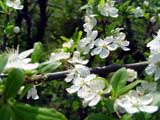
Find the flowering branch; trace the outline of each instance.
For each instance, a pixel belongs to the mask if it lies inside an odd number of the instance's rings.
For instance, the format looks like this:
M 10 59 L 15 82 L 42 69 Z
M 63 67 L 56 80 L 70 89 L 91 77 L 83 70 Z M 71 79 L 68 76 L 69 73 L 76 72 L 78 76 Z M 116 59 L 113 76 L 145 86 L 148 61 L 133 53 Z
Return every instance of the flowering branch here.
M 131 69 L 140 70 L 144 69 L 148 64 L 149 63 L 145 61 L 143 62 L 128 64 L 114 64 L 102 67 L 92 68 L 90 69 L 91 73 L 94 73 L 100 75 L 98 76 L 103 76 L 103 77 L 107 75 L 107 74 L 115 71 L 122 67 L 131 68 Z M 65 71 L 57 72 L 53 73 L 49 73 L 45 74 L 37 75 L 31 78 L 26 78 L 26 81 L 25 79 L 24 84 L 37 83 L 39 83 L 43 82 L 50 81 L 58 79 L 64 79 L 68 73 L 70 73 L 71 70 L 69 70 Z

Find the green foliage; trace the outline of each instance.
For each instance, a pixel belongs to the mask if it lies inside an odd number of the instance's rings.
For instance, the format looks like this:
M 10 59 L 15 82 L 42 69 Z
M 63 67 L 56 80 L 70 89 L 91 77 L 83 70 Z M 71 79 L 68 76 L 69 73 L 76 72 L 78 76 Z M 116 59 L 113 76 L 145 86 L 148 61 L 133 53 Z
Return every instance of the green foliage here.
M 12 120 L 10 119 L 15 120 L 33 120 L 31 119 L 36 120 L 67 120 L 64 115 L 60 113 L 53 109 L 43 108 L 37 107 L 33 107 L 27 104 L 23 104 L 17 103 L 11 105 L 7 104 L 0 107 L 0 114 L 1 120 Z
M 124 87 L 125 87 L 126 84 L 128 79 L 128 76 L 126 68 L 122 68 L 120 69 L 116 72 L 114 74 L 111 79 L 112 91 L 112 96 L 114 97 L 118 97 L 118 92 Z
M 2 105 L 0 108 L 0 114 L 1 120 L 11 120 L 11 118 L 14 120 L 16 119 L 13 117 L 15 117 L 12 110 L 11 111 L 11 107 L 8 105 Z
M 52 72 L 56 70 L 61 64 L 61 62 L 45 62 L 41 64 L 40 64 L 38 68 L 37 68 L 39 73 L 43 73 Z
M 15 113 L 16 119 L 23 120 L 32 120 L 30 119 L 39 120 L 67 120 L 62 114 L 53 109 L 43 108 L 37 107 L 33 107 L 29 105 L 25 104 L 15 104 L 12 109 L 13 109 L 14 113 Z
M 85 120 L 114 120 L 114 118 L 101 113 L 92 113 L 94 114 L 90 114 Z
M 44 83 L 38 84 L 34 83 L 38 89 L 38 93 L 41 97 L 38 101 L 27 100 L 25 95 L 32 85 L 25 85 L 25 88 L 21 94 L 17 95 L 25 77 L 27 77 L 36 74 L 44 74 L 49 72 L 60 71 L 64 68 L 66 69 L 70 67 L 66 61 L 62 62 L 55 62 L 45 61 L 49 56 L 51 52 L 60 50 L 56 48 L 62 47 L 63 42 L 67 42 L 71 39 L 74 39 L 74 44 L 69 48 L 62 48 L 66 52 L 71 52 L 75 51 L 81 38 L 85 37 L 86 33 L 83 33 L 84 13 L 85 9 L 89 7 L 97 14 L 96 18 L 98 24 L 95 28 L 99 31 L 98 37 L 104 38 L 108 35 L 112 35 L 112 30 L 118 27 L 123 28 L 122 32 L 126 33 L 126 38 L 130 43 L 131 51 L 126 52 L 119 50 L 110 55 L 108 59 L 101 59 L 97 56 L 83 55 L 84 59 L 89 58 L 89 62 L 86 66 L 92 67 L 103 66 L 114 63 L 120 64 L 144 61 L 149 54 L 146 45 L 155 34 L 160 25 L 159 8 L 160 4 L 159 0 L 145 1 L 150 2 L 148 6 L 144 4 L 142 0 L 116 0 L 115 5 L 119 10 L 119 17 L 115 18 L 101 16 L 97 8 L 98 3 L 102 8 L 104 5 L 106 0 L 48 0 L 45 12 L 44 10 L 44 5 L 41 9 L 38 2 L 43 0 L 33 1 L 31 0 L 27 1 L 20 0 L 26 6 L 22 11 L 13 9 L 6 6 L 6 0 L 1 0 L 0 3 L 0 31 L 1 40 L 0 43 L 0 48 L 3 52 L 4 47 L 12 47 L 16 48 L 19 44 L 21 49 L 30 49 L 34 44 L 34 51 L 31 56 L 31 63 L 42 62 L 38 68 L 34 71 L 25 71 L 25 74 L 22 70 L 16 69 L 11 69 L 6 79 L 0 80 L 0 119 L 5 120 L 24 120 L 66 120 L 66 118 L 60 113 L 53 109 L 47 109 L 53 107 L 67 115 L 68 119 L 73 120 L 119 120 L 117 119 L 124 120 L 159 120 L 159 112 L 152 115 L 154 118 L 142 113 L 134 115 L 122 115 L 120 119 L 115 112 L 114 107 L 114 103 L 117 98 L 132 89 L 144 81 L 138 80 L 131 82 L 127 82 L 128 78 L 126 68 L 123 68 L 114 73 L 110 81 L 110 73 L 107 78 L 112 85 L 112 91 L 111 96 L 107 94 L 104 99 L 105 104 L 99 104 L 95 107 L 91 108 L 85 107 L 87 108 L 82 107 L 81 100 L 75 96 L 68 95 L 65 89 L 70 85 L 55 79 L 53 83 Z M 7 62 L 7 56 L 4 55 L 0 55 L 0 74 L 4 71 L 5 66 Z M 138 5 L 144 10 L 144 17 L 136 18 L 135 19 L 133 9 L 134 11 Z M 37 38 L 40 27 L 45 27 L 43 39 L 38 42 Z M 153 94 L 154 96 L 154 104 L 160 106 L 159 100 L 160 98 L 160 93 L 158 92 Z M 13 30 L 15 26 L 20 26 L 20 33 L 15 34 Z M 144 73 L 139 70 L 140 79 L 144 79 Z M 47 108 L 33 107 L 33 105 L 38 106 L 44 106 Z M 152 17 L 155 17 L 155 22 L 150 21 Z M 153 78 L 149 78 L 144 80 L 153 81 Z M 26 102 L 30 105 L 19 103 L 20 102 Z M 43 12 L 48 17 L 41 16 Z M 83 4 L 84 6 L 80 9 Z M 43 23 L 43 25 L 39 27 Z
M 0 74 L 2 72 L 4 68 L 7 63 L 8 59 L 6 55 L 0 55 Z
M 6 81 L 5 90 L 4 91 L 5 99 L 9 99 L 10 98 L 15 97 L 22 84 L 22 83 L 24 80 L 24 72 L 23 71 L 19 69 L 13 68 L 9 73 L 7 78 Z
M 32 54 L 31 58 L 33 63 L 38 62 L 40 62 L 41 58 L 42 60 L 43 54 L 43 47 L 41 42 L 38 42 L 34 44 L 34 52 Z
M 120 89 L 119 88 L 118 95 L 119 96 L 126 93 L 130 90 L 136 86 L 140 83 L 145 82 L 141 80 L 136 80 L 138 81 L 135 81 L 127 85 Z

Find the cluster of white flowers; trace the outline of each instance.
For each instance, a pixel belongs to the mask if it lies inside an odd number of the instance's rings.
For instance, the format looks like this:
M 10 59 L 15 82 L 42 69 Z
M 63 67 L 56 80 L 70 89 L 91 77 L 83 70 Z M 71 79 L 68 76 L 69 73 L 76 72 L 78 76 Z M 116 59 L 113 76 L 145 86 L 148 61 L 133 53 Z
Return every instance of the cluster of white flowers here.
M 115 105 L 116 109 L 121 113 L 125 113 L 126 112 L 130 114 L 133 114 L 138 112 L 142 112 L 153 113 L 157 111 L 158 110 L 158 106 L 157 106 L 153 104 L 154 100 L 154 98 L 153 94 L 156 90 L 157 88 L 157 84 L 155 83 L 151 83 L 145 82 L 140 85 L 142 86 L 138 86 L 135 91 L 134 89 L 127 94 L 123 96 L 122 96 L 116 100 Z
M 109 56 L 110 51 L 114 51 L 115 50 L 119 47 L 123 49 L 124 51 L 131 50 L 128 48 L 129 44 L 129 43 L 126 39 L 125 41 L 126 35 L 122 32 L 119 31 L 122 29 L 118 28 L 117 28 L 113 31 L 115 32 L 114 35 L 110 36 L 107 36 L 104 40 L 100 38 L 97 38 L 98 32 L 97 30 L 93 30 L 93 29 L 97 23 L 97 20 L 95 18 L 96 15 L 90 14 L 92 15 L 87 15 L 85 18 L 85 24 L 83 26 L 86 33 L 86 37 L 82 38 L 80 41 L 79 45 L 79 49 L 84 53 L 82 54 L 88 54 L 92 49 L 91 55 L 97 55 L 99 54 L 101 58 L 105 58 Z M 95 49 L 94 47 L 95 45 Z
M 109 0 L 107 0 L 105 4 L 103 5 L 99 4 L 98 7 L 98 9 L 103 16 L 117 17 L 118 17 L 118 9 L 114 7 L 115 1 Z
M 21 5 L 21 1 L 19 0 L 7 0 L 6 4 L 7 6 L 17 10 L 19 10 L 23 9 L 23 5 Z
M 70 73 L 69 73 L 65 79 L 66 83 L 67 82 L 75 81 L 73 80 L 81 77 L 85 78 L 83 77 L 88 77 L 86 76 L 90 74 L 89 68 L 85 66 L 78 64 L 76 65 L 75 65 L 74 69 L 72 69 Z
M 107 37 L 103 40 L 99 38 L 95 40 L 94 44 L 95 44 L 96 47 L 92 50 L 91 55 L 94 56 L 92 55 L 97 55 L 99 54 L 101 58 L 105 58 L 109 56 L 110 51 L 114 51 L 115 50 L 119 47 L 120 47 L 125 51 L 131 50 L 127 47 L 129 44 L 129 42 L 125 40 L 125 36 L 126 37 L 124 33 L 123 32 L 119 32 L 117 33 L 115 34 L 117 35 L 114 35 Z
M 66 82 L 72 82 L 72 85 L 68 88 L 66 89 L 68 93 L 72 94 L 77 92 L 78 97 L 82 98 L 85 105 L 92 106 L 96 105 L 101 99 L 101 96 L 110 92 L 111 90 L 111 86 L 110 86 L 106 89 L 105 89 L 106 87 L 105 82 L 102 78 L 98 78 L 95 74 L 91 74 L 89 68 L 84 65 L 88 63 L 88 60 L 83 60 L 80 55 L 80 53 L 79 51 L 75 51 L 72 58 L 67 61 L 73 65 L 74 65 L 74 67 L 69 73 L 65 79 Z
M 95 15 L 89 15 L 85 16 L 85 24 L 83 25 L 84 29 L 84 30 L 86 33 L 86 37 L 84 37 L 84 38 L 80 40 L 79 44 L 79 48 L 81 49 L 84 54 L 88 54 L 90 50 L 94 47 L 94 42 L 97 37 L 98 33 L 98 31 L 96 30 L 92 30 L 97 23 L 97 20 L 95 19 Z
M 88 68 L 82 65 L 76 65 L 75 67 L 70 74 L 68 74 L 67 78 L 64 80 L 67 82 L 71 82 L 72 80 L 73 85 L 70 87 L 66 89 L 68 93 L 72 94 L 76 92 L 77 92 L 78 97 L 82 98 L 84 103 L 90 106 L 94 106 L 95 105 L 101 100 L 101 96 L 110 92 L 111 90 L 111 86 L 110 86 L 106 89 L 105 89 L 106 87 L 105 82 L 102 78 L 98 78 L 95 74 L 90 74 L 90 72 Z
M 29 63 L 31 62 L 31 58 L 26 58 L 34 51 L 33 49 L 27 50 L 21 53 L 19 53 L 19 49 L 17 47 L 17 50 L 8 50 L 6 53 L 8 57 L 8 61 L 6 65 L 5 69 L 14 68 L 20 68 L 26 70 L 32 70 L 37 68 L 39 64 L 40 63 Z
M 112 89 L 111 85 L 106 85 L 105 81 L 101 78 L 97 77 L 95 74 L 91 74 L 89 68 L 85 66 L 88 62 L 88 60 L 84 60 L 81 56 L 81 51 L 84 55 L 89 54 L 90 50 L 91 51 L 91 55 L 97 55 L 99 54 L 101 58 L 105 58 L 109 56 L 110 51 L 113 51 L 120 47 L 121 48 L 126 51 L 130 49 L 128 48 L 129 42 L 125 40 L 126 35 L 122 32 L 120 32 L 121 28 L 118 28 L 111 32 L 115 33 L 111 36 L 106 37 L 104 40 L 97 38 L 98 34 L 98 30 L 93 30 L 97 23 L 96 16 L 98 16 L 94 14 L 90 8 L 89 7 L 86 11 L 87 15 L 85 17 L 85 22 L 83 26 L 86 33 L 86 36 L 80 40 L 77 51 L 73 52 L 72 58 L 68 59 L 68 62 L 72 64 L 74 67 L 70 72 L 65 79 L 66 82 L 72 82 L 72 86 L 66 89 L 70 94 L 75 93 L 77 93 L 78 96 L 83 99 L 83 103 L 92 106 L 96 105 L 101 99 L 102 95 L 110 93 L 111 89 Z M 105 4 L 104 6 L 98 6 L 98 9 L 102 15 L 106 16 L 117 17 L 118 15 L 118 9 L 114 8 L 114 2 L 108 0 Z
M 155 38 L 150 42 L 147 44 L 147 48 L 148 47 L 150 48 L 150 52 L 149 61 L 148 59 L 149 63 L 149 64 L 146 69 L 146 73 L 149 75 L 155 74 L 155 80 L 156 80 L 160 79 L 160 29 L 157 34 L 158 35 L 153 37 Z

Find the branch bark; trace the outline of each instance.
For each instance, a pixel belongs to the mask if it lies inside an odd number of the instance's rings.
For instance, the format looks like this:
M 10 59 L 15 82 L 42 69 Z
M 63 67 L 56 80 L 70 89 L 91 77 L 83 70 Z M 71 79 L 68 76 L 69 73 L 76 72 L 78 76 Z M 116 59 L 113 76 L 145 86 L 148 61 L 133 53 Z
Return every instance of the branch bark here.
M 92 68 L 90 68 L 91 73 L 94 73 L 98 75 L 104 77 L 102 76 L 106 76 L 106 75 L 119 69 L 122 67 L 130 68 L 136 70 L 143 70 L 148 64 L 149 63 L 145 61 L 143 62 L 136 63 L 130 64 L 121 64 L 123 65 L 118 64 L 114 64 L 102 67 Z M 24 84 L 36 83 L 37 85 L 37 83 L 46 82 L 59 79 L 64 79 L 66 76 L 71 70 L 67 70 L 67 71 L 56 72 L 54 73 L 50 73 L 39 75 L 37 75 L 32 78 L 26 78 L 26 81 L 25 79 Z

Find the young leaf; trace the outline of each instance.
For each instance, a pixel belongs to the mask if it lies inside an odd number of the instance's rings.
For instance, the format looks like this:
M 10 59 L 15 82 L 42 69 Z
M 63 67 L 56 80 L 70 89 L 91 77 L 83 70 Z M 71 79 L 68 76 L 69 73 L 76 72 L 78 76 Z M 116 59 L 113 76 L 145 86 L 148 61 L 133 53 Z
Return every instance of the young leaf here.
M 5 98 L 7 99 L 13 97 L 15 97 L 18 91 L 21 86 L 22 83 L 24 79 L 24 73 L 21 69 L 13 68 L 9 73 L 7 79 L 6 78 L 6 83 L 4 93 Z
M 116 72 L 114 74 L 111 79 L 112 91 L 112 95 L 115 97 L 117 97 L 118 93 L 118 91 L 122 89 L 124 86 L 125 88 L 126 83 L 128 79 L 128 76 L 126 68 L 122 68 L 120 69 Z
M 119 90 L 117 94 L 119 95 L 117 96 L 119 96 L 127 92 L 136 86 L 140 83 L 145 82 L 141 80 L 136 80 L 138 81 L 133 81 L 135 82 L 131 83 Z
M 99 4 L 101 6 L 99 7 L 104 7 L 105 3 L 105 0 L 100 0 Z
M 55 62 L 53 63 L 49 62 L 45 62 L 41 64 L 40 64 L 38 68 L 38 72 L 41 73 L 52 72 L 58 68 L 61 64 L 61 62 Z
M 18 103 L 14 105 L 13 108 L 14 113 L 15 111 L 16 118 L 18 118 L 22 120 L 67 120 L 64 115 L 60 113 L 53 109 L 42 108 L 38 107 L 33 107 L 27 104 L 18 104 Z
M 42 43 L 40 42 L 38 42 L 34 44 L 34 52 L 32 54 L 31 58 L 33 63 L 38 62 L 39 62 L 42 56 L 43 50 Z
M 2 72 L 4 68 L 7 63 L 8 58 L 7 57 L 6 55 L 0 55 L 0 74 Z

